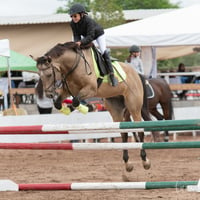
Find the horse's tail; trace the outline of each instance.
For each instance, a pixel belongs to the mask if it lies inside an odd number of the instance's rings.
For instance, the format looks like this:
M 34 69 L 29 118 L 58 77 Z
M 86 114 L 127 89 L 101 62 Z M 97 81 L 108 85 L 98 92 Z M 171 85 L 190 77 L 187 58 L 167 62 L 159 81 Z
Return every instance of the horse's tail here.
M 142 116 L 145 121 L 150 121 L 152 120 L 150 116 L 148 101 L 147 93 L 146 84 L 146 80 L 144 76 L 140 74 L 139 74 L 143 87 L 144 94 L 143 97 L 143 101 L 142 112 Z

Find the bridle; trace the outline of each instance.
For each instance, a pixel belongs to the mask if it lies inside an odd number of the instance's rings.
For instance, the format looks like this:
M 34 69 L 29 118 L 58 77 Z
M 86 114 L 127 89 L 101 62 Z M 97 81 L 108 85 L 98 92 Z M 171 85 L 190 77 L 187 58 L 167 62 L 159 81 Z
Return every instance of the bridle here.
M 63 72 L 59 70 L 51 63 L 53 62 L 48 62 L 48 65 L 46 65 L 46 68 L 39 68 L 40 71 L 44 71 L 49 69 L 50 68 L 51 68 L 53 73 L 52 72 L 53 78 L 53 79 L 51 83 L 45 90 L 45 92 L 50 91 L 50 88 L 52 88 L 52 92 L 53 97 L 57 97 L 58 96 L 58 92 L 57 94 L 56 89 L 60 89 L 62 86 L 63 90 L 66 90 L 73 98 L 74 96 L 71 90 L 70 89 L 69 84 L 67 80 L 67 79 L 78 67 L 81 60 L 82 58 L 84 62 L 84 64 L 85 70 L 87 74 L 87 75 L 91 75 L 92 73 L 91 67 L 87 60 L 86 59 L 84 54 L 82 50 L 81 49 L 77 49 L 76 57 L 75 58 L 74 62 L 72 66 L 66 74 L 62 73 Z M 61 80 L 56 80 L 56 69 L 61 75 Z

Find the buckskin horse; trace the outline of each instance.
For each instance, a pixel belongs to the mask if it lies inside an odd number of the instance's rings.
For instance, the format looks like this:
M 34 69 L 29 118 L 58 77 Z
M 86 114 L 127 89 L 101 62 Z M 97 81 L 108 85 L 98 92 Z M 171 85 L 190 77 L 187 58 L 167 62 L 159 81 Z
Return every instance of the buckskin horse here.
M 143 101 L 146 99 L 146 90 L 144 84 L 144 80 L 138 75 L 136 71 L 127 65 L 127 64 L 115 61 L 115 64 L 120 65 L 125 76 L 122 78 L 118 70 L 116 72 L 120 77 L 118 78 L 119 82 L 116 87 L 111 86 L 108 81 L 104 80 L 98 88 L 97 81 L 97 73 L 95 70 L 95 63 L 92 54 L 91 48 L 85 49 L 81 49 L 73 42 L 68 42 L 63 44 L 58 44 L 48 51 L 45 55 L 35 59 L 37 63 L 37 67 L 39 71 L 39 75 L 42 80 L 45 92 L 48 97 L 54 98 L 56 108 L 60 110 L 62 100 L 69 96 L 73 96 L 73 106 L 78 107 L 81 100 L 87 99 L 93 97 L 100 97 L 105 99 L 105 102 L 114 122 L 120 122 L 126 120 L 124 117 L 125 108 L 127 108 L 131 115 L 134 121 L 141 121 L 143 116 L 143 120 L 151 120 L 144 108 L 147 102 Z M 123 150 L 123 159 L 125 163 L 125 167 L 126 171 L 132 171 L 133 167 L 129 161 L 128 152 L 127 150 Z M 145 150 L 143 148 L 140 155 L 143 162 L 143 166 L 146 170 L 150 168 L 150 161 L 147 157 Z M 144 142 L 144 133 L 140 131 L 139 136 L 140 142 Z M 123 133 L 121 133 L 123 142 L 127 142 L 127 138 L 125 138 Z

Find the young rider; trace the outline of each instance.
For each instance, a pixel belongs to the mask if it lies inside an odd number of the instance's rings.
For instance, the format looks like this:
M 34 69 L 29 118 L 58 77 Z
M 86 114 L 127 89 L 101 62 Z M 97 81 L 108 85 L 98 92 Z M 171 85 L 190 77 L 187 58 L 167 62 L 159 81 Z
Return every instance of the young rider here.
M 143 74 L 144 74 L 143 64 L 141 59 L 140 56 L 141 51 L 140 47 L 136 45 L 132 45 L 129 49 L 129 53 L 130 53 L 129 57 L 127 58 L 127 62 L 130 63 L 130 64 L 138 73 Z
M 117 79 L 114 76 L 114 74 L 112 64 L 110 58 L 109 53 L 106 48 L 106 44 L 104 31 L 102 27 L 89 17 L 83 5 L 77 3 L 72 6 L 69 11 L 69 15 L 70 15 L 72 19 L 70 23 L 72 29 L 74 40 L 75 41 L 77 45 L 86 45 L 90 43 L 95 40 L 98 44 L 102 55 L 105 61 L 109 74 L 110 79 L 112 86 L 116 86 L 118 83 Z

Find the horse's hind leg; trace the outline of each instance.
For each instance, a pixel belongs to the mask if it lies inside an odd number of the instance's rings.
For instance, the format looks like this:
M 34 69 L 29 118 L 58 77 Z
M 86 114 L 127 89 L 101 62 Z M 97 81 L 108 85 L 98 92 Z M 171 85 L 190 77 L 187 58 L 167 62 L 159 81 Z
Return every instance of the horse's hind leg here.
M 149 168 L 150 170 L 151 165 L 150 161 L 147 157 L 147 155 L 145 149 L 141 149 L 140 152 L 140 156 L 143 162 L 143 165 L 144 169 L 148 170 Z M 143 142 L 144 142 L 144 132 L 140 132 L 138 133 L 139 135 L 140 141 Z
M 144 149 L 141 149 L 140 152 L 140 156 L 143 161 L 143 166 L 145 169 L 149 169 L 150 167 L 150 162 L 147 158 L 146 153 Z M 134 137 L 136 142 L 139 142 L 144 141 L 144 132 L 139 132 L 138 135 L 134 132 L 133 133 Z M 124 114 L 125 121 L 131 121 L 130 114 L 126 109 L 125 116 Z M 139 134 L 139 138 L 138 136 Z
M 132 105 L 132 102 L 130 102 L 127 100 L 126 99 L 127 107 L 128 108 L 130 113 L 133 118 L 134 121 L 142 121 L 142 104 L 141 107 L 139 105 L 134 107 L 135 106 L 129 106 L 127 105 Z M 143 149 L 141 149 L 140 155 L 143 162 L 143 165 L 144 169 L 149 169 L 151 165 L 150 162 L 150 161 L 147 157 L 146 151 Z M 140 141 L 138 142 L 144 142 L 144 132 L 138 132 L 138 134 Z
M 125 168 L 127 172 L 131 172 L 133 170 L 133 166 L 129 161 L 129 159 L 128 150 L 124 149 L 123 152 L 123 159 L 125 164 Z M 126 132 L 127 133 L 123 132 L 125 133 L 121 133 L 122 141 L 124 143 L 128 142 L 128 133 Z
M 124 113 L 124 121 L 132 121 L 130 115 L 129 111 L 126 109 Z M 140 142 L 140 139 L 139 139 L 137 134 L 135 133 L 137 132 L 132 132 L 134 137 L 135 142 Z
M 113 119 L 113 121 L 118 122 L 120 122 L 124 120 L 124 111 L 125 109 L 123 97 L 112 97 L 114 98 L 109 98 L 105 99 L 105 105 L 107 109 L 110 113 Z M 124 149 L 123 152 L 123 160 L 125 164 L 125 168 L 127 172 L 129 172 L 133 170 L 133 166 L 132 163 L 129 162 L 129 159 L 128 150 Z M 128 133 L 123 132 L 125 133 L 121 133 L 122 141 L 123 143 L 128 142 Z

